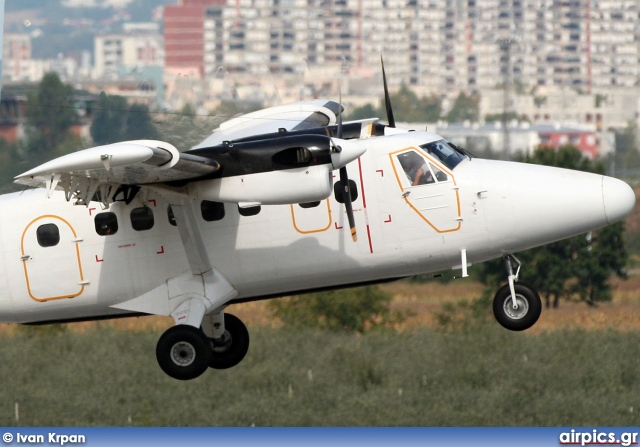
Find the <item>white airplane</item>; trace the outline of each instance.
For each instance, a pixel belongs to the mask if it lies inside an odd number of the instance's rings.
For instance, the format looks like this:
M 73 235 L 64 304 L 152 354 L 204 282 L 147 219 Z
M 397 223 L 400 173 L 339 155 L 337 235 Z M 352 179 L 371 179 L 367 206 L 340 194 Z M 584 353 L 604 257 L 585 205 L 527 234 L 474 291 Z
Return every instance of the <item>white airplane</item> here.
M 342 124 L 340 103 L 316 100 L 269 108 L 227 121 L 196 148 L 182 153 L 166 142 L 141 140 L 95 147 L 54 159 L 17 177 L 17 183 L 40 188 L 0 196 L 0 231 L 3 269 L 0 275 L 0 319 L 4 322 L 43 324 L 145 314 L 172 316 L 176 323 L 161 336 L 156 349 L 158 364 L 170 377 L 185 380 L 200 376 L 208 367 L 220 369 L 237 365 L 248 351 L 249 337 L 245 324 L 225 310 L 234 304 L 329 288 L 373 283 L 448 269 L 460 269 L 465 277 L 469 265 L 500 257 L 505 258 L 507 282 L 496 294 L 492 308 L 499 323 L 510 330 L 523 330 L 533 325 L 542 311 L 539 295 L 530 287 L 517 281 L 520 265 L 514 253 L 593 230 L 624 219 L 634 209 L 635 195 L 626 183 L 611 177 L 542 166 L 475 158 L 433 133 L 397 129 L 388 105 L 388 127 L 373 119 Z

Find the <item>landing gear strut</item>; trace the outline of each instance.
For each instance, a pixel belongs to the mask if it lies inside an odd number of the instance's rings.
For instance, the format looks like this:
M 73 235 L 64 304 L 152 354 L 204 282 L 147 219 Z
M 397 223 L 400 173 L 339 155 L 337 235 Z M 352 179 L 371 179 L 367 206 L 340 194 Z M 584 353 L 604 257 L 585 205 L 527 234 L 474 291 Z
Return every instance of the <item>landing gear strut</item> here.
M 208 366 L 214 369 L 225 369 L 230 368 L 238 364 L 245 356 L 248 351 L 249 345 L 249 334 L 247 329 L 243 322 L 232 314 L 224 313 L 224 326 L 222 334 L 218 337 L 208 337 L 212 347 L 212 358 Z
M 508 277 L 508 283 L 499 289 L 494 298 L 493 305 L 494 316 L 501 325 L 507 329 L 515 331 L 521 331 L 529 328 L 536 323 L 541 313 L 542 305 L 539 295 L 533 288 L 523 283 L 516 283 L 521 265 L 520 261 L 513 255 L 509 255 L 505 257 L 505 262 L 509 276 Z M 517 268 L 514 275 L 513 271 L 514 264 Z

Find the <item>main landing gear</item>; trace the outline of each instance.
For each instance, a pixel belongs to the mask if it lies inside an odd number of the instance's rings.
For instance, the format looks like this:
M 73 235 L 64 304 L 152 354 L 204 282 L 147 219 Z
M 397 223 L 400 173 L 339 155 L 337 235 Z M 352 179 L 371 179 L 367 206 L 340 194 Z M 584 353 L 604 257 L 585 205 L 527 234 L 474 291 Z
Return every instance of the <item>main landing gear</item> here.
M 210 367 L 216 369 L 225 369 L 237 365 L 245 356 L 249 347 L 249 335 L 246 327 L 242 321 L 233 315 L 221 312 L 215 315 L 205 317 L 202 329 L 186 324 L 177 325 L 170 328 L 159 339 L 156 349 L 156 355 L 158 363 L 163 371 L 173 378 L 180 380 L 188 380 L 196 378 L 202 374 Z
M 541 300 L 537 292 L 531 287 L 523 283 L 516 283 L 521 265 L 520 261 L 513 255 L 509 255 L 505 257 L 505 262 L 508 273 L 508 283 L 499 289 L 494 297 L 493 306 L 494 316 L 501 325 L 507 329 L 515 331 L 521 331 L 529 328 L 536 323 L 541 313 L 542 305 Z M 516 266 L 516 271 L 514 275 L 513 271 L 514 266 Z

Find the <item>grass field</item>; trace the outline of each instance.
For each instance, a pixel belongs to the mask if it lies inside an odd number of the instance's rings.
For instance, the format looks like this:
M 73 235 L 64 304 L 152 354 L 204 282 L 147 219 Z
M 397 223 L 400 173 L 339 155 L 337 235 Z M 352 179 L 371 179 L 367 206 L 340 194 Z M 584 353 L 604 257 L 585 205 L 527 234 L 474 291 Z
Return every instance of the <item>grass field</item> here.
M 402 282 L 384 286 L 395 295 L 394 307 L 415 312 L 398 330 L 359 335 L 287 330 L 271 319 L 261 303 L 244 304 L 231 310 L 246 321 L 252 336 L 250 352 L 240 365 L 228 371 L 209 371 L 195 381 L 181 382 L 166 377 L 155 363 L 155 343 L 171 320 L 155 317 L 38 328 L 5 327 L 0 333 L 0 424 L 27 426 L 67 425 L 128 426 L 433 426 L 496 425 L 579 426 L 640 426 L 640 303 L 635 294 L 638 278 L 618 284 L 614 301 L 595 308 L 576 303 L 562 303 L 559 310 L 546 310 L 534 330 L 514 334 L 499 327 L 496 322 L 470 320 L 466 330 L 444 332 L 436 328 L 433 315 L 444 303 L 476 297 L 481 286 L 463 279 L 447 285 L 432 283 L 417 285 Z

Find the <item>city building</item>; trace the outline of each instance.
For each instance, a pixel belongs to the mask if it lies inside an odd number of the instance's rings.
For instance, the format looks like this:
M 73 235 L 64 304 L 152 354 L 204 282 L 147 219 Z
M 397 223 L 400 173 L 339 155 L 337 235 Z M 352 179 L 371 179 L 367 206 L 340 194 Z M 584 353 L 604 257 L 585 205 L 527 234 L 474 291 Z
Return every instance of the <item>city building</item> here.
M 94 46 L 94 78 L 116 77 L 123 69 L 134 69 L 144 67 L 157 66 L 162 67 L 164 63 L 164 46 L 162 37 L 156 28 L 155 32 L 135 30 L 128 34 L 115 34 L 99 35 L 95 37 Z
M 25 33 L 5 33 L 3 37 L 2 72 L 2 80 L 11 82 L 26 81 L 30 80 L 31 60 L 31 38 L 29 34 Z
M 205 55 L 204 32 L 205 12 L 208 5 L 224 4 L 225 0 L 180 0 L 178 4 L 165 6 L 163 11 L 164 27 L 165 69 L 170 74 L 190 75 L 202 77 L 204 73 L 204 63 Z

